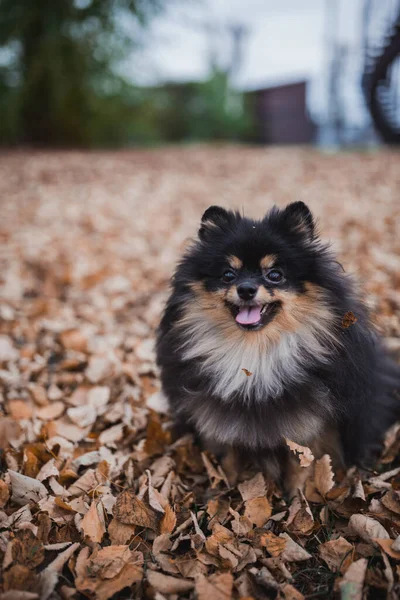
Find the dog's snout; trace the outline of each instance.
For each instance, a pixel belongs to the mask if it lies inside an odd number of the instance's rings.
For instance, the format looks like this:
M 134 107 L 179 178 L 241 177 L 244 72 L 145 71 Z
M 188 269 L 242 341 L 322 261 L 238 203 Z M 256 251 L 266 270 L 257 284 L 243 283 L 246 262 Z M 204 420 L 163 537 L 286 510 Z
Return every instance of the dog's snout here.
M 240 283 L 237 287 L 237 292 L 239 296 L 242 300 L 250 300 L 254 298 L 257 293 L 258 288 L 257 287 L 254 283 L 250 282 L 242 282 L 244 283 Z

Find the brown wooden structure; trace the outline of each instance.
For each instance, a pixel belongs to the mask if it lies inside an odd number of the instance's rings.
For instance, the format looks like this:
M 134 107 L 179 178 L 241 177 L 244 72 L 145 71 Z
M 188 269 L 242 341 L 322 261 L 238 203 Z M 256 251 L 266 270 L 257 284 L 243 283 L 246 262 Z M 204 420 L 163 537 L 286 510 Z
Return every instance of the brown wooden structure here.
M 262 88 L 246 93 L 247 100 L 251 103 L 255 122 L 255 137 L 258 142 L 266 144 L 308 144 L 314 142 L 316 128 L 308 114 L 306 99 L 306 80 L 282 85 Z

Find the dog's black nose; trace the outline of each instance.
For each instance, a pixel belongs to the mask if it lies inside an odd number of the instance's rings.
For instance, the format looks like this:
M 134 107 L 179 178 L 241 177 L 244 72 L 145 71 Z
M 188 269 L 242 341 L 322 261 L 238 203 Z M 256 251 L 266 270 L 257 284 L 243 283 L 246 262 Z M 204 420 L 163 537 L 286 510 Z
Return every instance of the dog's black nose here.
M 257 293 L 258 288 L 257 287 L 254 283 L 248 282 L 243 282 L 237 286 L 237 292 L 239 296 L 242 300 L 251 300 Z

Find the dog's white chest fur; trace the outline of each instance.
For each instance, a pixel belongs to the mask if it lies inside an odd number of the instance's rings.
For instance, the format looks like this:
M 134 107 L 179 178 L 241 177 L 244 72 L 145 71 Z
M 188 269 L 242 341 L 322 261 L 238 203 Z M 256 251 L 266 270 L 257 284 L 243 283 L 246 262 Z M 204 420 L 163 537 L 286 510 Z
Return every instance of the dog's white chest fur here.
M 305 366 L 316 354 L 320 360 L 327 353 L 315 331 L 305 326 L 294 333 L 284 332 L 276 343 L 270 343 L 263 331 L 244 333 L 234 323 L 228 334 L 204 316 L 193 313 L 185 319 L 185 341 L 183 345 L 183 358 L 189 360 L 197 358 L 202 362 L 202 369 L 210 378 L 212 391 L 224 400 L 228 400 L 234 395 L 239 394 L 245 403 L 250 396 L 260 401 L 266 400 L 270 397 L 277 397 L 283 392 L 286 385 L 294 381 L 301 381 Z

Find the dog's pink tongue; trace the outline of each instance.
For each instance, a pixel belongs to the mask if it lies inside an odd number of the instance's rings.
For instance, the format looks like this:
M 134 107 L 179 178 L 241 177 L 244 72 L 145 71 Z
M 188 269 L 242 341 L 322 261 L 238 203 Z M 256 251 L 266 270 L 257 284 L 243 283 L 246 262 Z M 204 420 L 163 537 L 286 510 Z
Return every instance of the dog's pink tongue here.
M 252 307 L 247 307 L 241 308 L 239 312 L 236 317 L 236 321 L 241 324 L 246 325 L 255 324 L 260 320 L 261 316 L 261 306 L 254 306 Z

